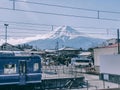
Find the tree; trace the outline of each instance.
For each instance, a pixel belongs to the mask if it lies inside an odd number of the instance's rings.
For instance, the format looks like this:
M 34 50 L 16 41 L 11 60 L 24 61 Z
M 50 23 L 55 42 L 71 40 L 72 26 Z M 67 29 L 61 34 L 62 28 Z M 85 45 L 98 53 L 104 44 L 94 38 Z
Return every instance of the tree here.
M 23 50 L 26 49 L 33 49 L 33 46 L 28 44 L 21 44 L 20 46 L 20 44 L 16 46 L 18 48 Z
M 93 48 L 88 48 L 89 53 L 90 52 L 93 52 Z

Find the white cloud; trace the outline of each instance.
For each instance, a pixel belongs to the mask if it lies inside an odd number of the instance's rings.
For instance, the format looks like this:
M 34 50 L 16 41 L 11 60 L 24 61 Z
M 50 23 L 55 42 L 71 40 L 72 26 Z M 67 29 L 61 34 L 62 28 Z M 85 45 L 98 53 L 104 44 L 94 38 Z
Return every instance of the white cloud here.
M 8 39 L 8 43 L 12 44 L 13 45 L 20 44 L 32 41 L 34 40 L 43 39 L 50 38 L 48 37 L 52 34 L 46 34 L 44 35 L 37 35 L 34 37 L 29 37 L 18 39 L 10 38 Z M 0 41 L 0 45 L 4 43 L 5 42 L 2 38 Z

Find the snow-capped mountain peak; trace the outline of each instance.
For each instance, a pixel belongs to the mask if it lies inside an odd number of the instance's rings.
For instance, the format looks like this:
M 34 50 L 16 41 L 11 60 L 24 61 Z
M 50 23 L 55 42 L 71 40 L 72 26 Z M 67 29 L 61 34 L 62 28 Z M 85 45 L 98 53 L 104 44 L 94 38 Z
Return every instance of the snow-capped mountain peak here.
M 61 26 L 63 27 L 59 27 L 54 30 L 55 32 L 66 33 L 73 33 L 77 34 L 78 32 L 74 29 L 69 26 Z
M 50 38 L 58 38 L 63 37 L 61 38 L 65 37 L 69 38 L 72 39 L 70 38 L 75 38 L 75 37 L 84 35 L 85 37 L 85 34 L 77 31 L 77 30 L 74 29 L 69 26 L 63 26 L 56 28 L 53 32 Z
M 59 43 L 59 47 L 57 48 L 60 48 L 64 46 L 78 48 L 82 48 L 86 49 L 90 47 L 94 47 L 103 42 L 105 40 L 101 39 L 90 37 L 84 33 L 78 31 L 74 29 L 69 26 L 61 26 L 63 27 L 59 27 L 49 33 L 43 36 L 45 37 L 37 40 L 34 40 L 34 41 L 27 43 L 34 46 L 37 46 L 42 49 L 55 49 L 56 43 L 57 42 Z

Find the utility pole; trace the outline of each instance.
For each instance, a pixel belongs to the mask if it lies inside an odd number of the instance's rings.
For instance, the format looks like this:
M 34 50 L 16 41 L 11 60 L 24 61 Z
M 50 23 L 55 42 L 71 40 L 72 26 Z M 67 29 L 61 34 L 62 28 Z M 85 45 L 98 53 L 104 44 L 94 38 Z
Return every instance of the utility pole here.
M 100 19 L 100 11 L 97 11 L 98 15 L 98 17 L 96 18 Z
M 13 10 L 15 10 L 15 0 L 13 0 Z
M 59 42 L 57 40 L 55 49 L 58 50 L 59 48 Z
M 13 10 L 15 10 L 15 0 L 11 0 L 9 1 L 13 1 Z
M 5 43 L 7 43 L 7 28 L 9 24 L 4 24 L 5 28 Z
M 57 40 L 55 48 L 57 56 L 59 53 L 59 49 L 58 51 L 59 47 L 59 42 Z M 58 61 L 58 58 L 57 59 Z
M 117 29 L 117 36 L 118 48 L 118 54 L 120 54 L 119 42 L 119 29 Z
M 105 30 L 107 31 L 107 35 L 109 35 L 109 29 Z
M 52 30 L 53 32 L 54 27 L 52 24 Z

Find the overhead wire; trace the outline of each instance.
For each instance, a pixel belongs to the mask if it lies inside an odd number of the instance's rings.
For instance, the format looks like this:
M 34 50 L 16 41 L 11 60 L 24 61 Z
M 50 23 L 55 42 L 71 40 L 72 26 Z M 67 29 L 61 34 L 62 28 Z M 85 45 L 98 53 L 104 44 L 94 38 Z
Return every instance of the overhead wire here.
M 47 12 L 43 12 L 37 11 L 27 10 L 19 9 L 15 8 L 15 11 L 25 12 L 32 13 L 36 13 L 45 14 L 54 15 L 61 16 L 72 17 L 85 18 L 96 19 L 107 20 L 116 21 L 120 21 L 119 19 L 114 19 L 104 18 L 98 17 L 100 18 L 96 17 L 83 16 L 68 14 L 55 13 Z M 99 12 L 97 11 L 101 12 L 110 13 L 115 13 L 120 14 L 120 12 L 114 12 L 108 11 L 104 11 L 89 9 L 82 8 L 72 7 L 59 5 L 49 4 L 44 3 L 32 2 L 28 1 L 16 0 L 18 1 L 15 0 L 15 2 L 22 2 L 34 4 L 38 4 L 43 5 L 52 6 L 66 8 L 72 9 L 76 9 L 88 11 L 94 11 Z M 46 24 L 31 23 L 21 22 L 17 22 L 11 21 L 13 22 L 9 21 L 0 21 L 1 22 L 12 23 L 17 24 L 21 24 L 25 25 L 23 24 L 29 25 L 33 25 L 37 26 L 41 25 L 46 26 L 52 26 L 52 25 Z M 78 27 L 80 28 L 84 28 L 99 29 L 105 29 L 103 28 L 89 27 Z M 8 8 L 0 7 L 0 9 L 9 10 L 14 10 L 12 8 Z M 25 28 L 21 28 L 21 30 L 23 29 Z M 27 30 L 31 30 L 33 29 L 29 29 Z M 34 29 L 32 30 L 36 30 L 36 31 L 38 30 Z M 54 25 L 54 26 L 58 26 L 56 25 Z M 12 1 L 14 0 L 10 0 Z
M 31 12 L 38 13 L 46 14 L 57 15 L 65 16 L 72 17 L 76 17 L 87 18 L 96 19 L 107 20 L 116 21 L 120 21 L 119 19 L 118 19 L 104 18 L 100 17 L 100 12 L 107 13 L 109 13 L 120 14 L 120 12 L 110 11 L 97 10 L 93 9 L 89 9 L 76 7 L 67 6 L 59 5 L 51 4 L 36 2 L 27 1 L 19 0 L 12 0 L 10 1 L 16 2 L 20 2 L 24 3 L 35 4 L 48 6 L 57 7 L 63 8 L 74 9 L 86 11 L 92 11 L 97 12 L 98 15 L 95 17 L 85 16 L 71 15 L 66 14 L 54 13 L 43 12 L 33 11 Z M 29 11 L 27 10 L 29 12 L 31 11 Z M 14 10 L 15 10 L 15 9 L 14 8 Z M 25 11 L 26 11 L 26 10 L 25 10 Z
M 97 11 L 101 12 L 108 13 L 113 13 L 120 14 L 120 12 L 110 11 L 98 10 L 94 9 L 90 9 L 84 8 L 74 7 L 62 5 L 58 5 L 45 3 L 36 2 L 28 1 L 19 0 L 15 0 L 15 1 L 16 2 L 20 2 L 34 4 L 42 5 L 49 6 L 57 7 L 64 8 L 74 9 L 81 10 L 88 11 L 92 11 L 99 12 Z M 10 0 L 10 1 L 14 1 L 14 0 Z
M 50 29 L 41 29 L 43 30 L 39 29 L 29 28 L 15 28 L 17 27 L 13 28 L 15 27 L 11 27 L 8 29 L 12 29 L 25 31 L 29 30 L 30 31 L 50 31 Z
M 39 11 L 27 10 L 19 9 L 15 9 L 15 11 L 23 12 L 32 13 L 46 14 L 51 15 L 61 16 L 70 17 L 82 18 L 93 19 L 107 20 L 114 21 L 120 21 L 120 19 L 116 19 L 104 18 L 99 17 L 98 19 L 98 17 L 84 16 L 77 15 L 69 14 L 64 14 L 58 13 L 44 12 Z M 12 11 L 14 9 L 10 8 L 0 7 L 0 9 L 8 10 Z
M 29 25 L 31 25 L 40 26 L 38 25 L 43 26 L 52 26 L 50 24 L 48 25 L 49 24 L 44 24 L 34 23 L 22 22 L 10 21 L 4 20 L 0 20 L 0 22 L 8 23 L 17 24 L 22 24 L 25 25 L 23 24 Z M 54 24 L 54 26 L 55 26 L 55 25 Z
M 120 19 L 118 19 L 104 18 L 100 17 L 99 13 L 102 12 L 107 13 L 111 13 L 120 14 L 120 12 L 111 11 L 107 11 L 92 9 L 88 9 L 84 8 L 74 7 L 62 5 L 49 4 L 45 3 L 35 2 L 30 1 L 18 0 L 11 0 L 9 1 L 13 1 L 15 5 L 15 2 L 19 2 L 33 4 L 43 5 L 47 6 L 51 6 L 63 8 L 75 9 L 87 11 L 94 11 L 98 13 L 98 16 L 94 17 L 86 16 L 75 15 L 69 14 L 53 13 L 49 12 L 42 12 L 38 11 L 26 10 L 14 8 L 15 11 L 16 10 L 17 11 L 29 12 L 36 13 L 47 14 L 54 15 L 63 16 L 74 17 L 85 18 L 96 19 L 107 20 L 116 21 L 120 21 Z M 0 9 L 2 9 L 13 10 L 10 8 L 6 8 L 0 7 Z
M 76 9 L 80 10 L 93 11 L 99 11 L 97 10 L 88 9 L 76 7 L 66 6 L 60 5 L 50 4 L 37 2 L 26 1 L 20 0 L 15 0 L 15 2 L 20 2 L 32 4 L 36 4 L 41 5 L 50 6 L 63 8 Z M 10 0 L 12 1 L 14 0 Z
M 15 11 L 26 12 L 31 13 L 35 13 L 46 14 L 53 15 L 62 16 L 73 17 L 86 18 L 97 19 L 97 17 L 92 17 L 86 16 L 82 16 L 69 14 L 65 14 L 57 13 L 45 12 L 36 11 L 28 10 L 19 9 L 15 9 Z M 0 9 L 10 10 L 10 11 L 14 9 L 10 8 L 8 8 L 0 7 Z
M 4 23 L 13 24 L 18 24 L 14 26 L 20 25 L 33 25 L 34 26 L 35 24 L 35 27 L 38 26 L 47 26 L 45 25 L 50 26 L 51 29 L 51 25 L 52 26 L 56 27 L 63 26 L 65 25 L 61 25 L 49 24 L 45 24 L 35 23 L 31 23 L 21 22 L 11 21 L 7 21 L 3 20 L 5 21 L 1 20 L 0 21 L 0 22 Z M 108 27 L 104 28 L 98 27 L 94 27 L 80 26 L 70 26 L 74 28 L 79 28 L 92 29 L 112 29 L 117 30 L 117 28 L 110 28 Z M 22 27 L 18 28 L 14 27 L 9 27 L 12 29 L 22 29 L 20 30 L 25 29 L 32 29 L 30 28 L 20 28 Z M 30 26 L 27 26 L 28 27 Z M 40 27 L 38 27 L 38 28 L 39 28 Z M 34 28 L 33 29 L 34 31 Z M 36 30 L 37 30 L 37 29 L 36 28 Z M 48 28 L 48 30 L 49 30 L 49 29 Z M 38 29 L 38 31 L 39 31 L 39 30 Z M 25 27 L 25 26 L 24 26 L 24 27 Z
M 80 33 L 85 34 L 108 34 L 105 32 L 82 32 L 84 31 L 80 32 L 76 33 L 78 34 L 72 33 L 68 35 L 80 36 L 82 34 Z M 14 31 L 10 31 L 8 32 L 12 34 L 13 32 L 13 34 L 16 33 L 24 33 L 22 35 L 26 34 L 24 35 L 31 34 L 32 34 L 32 35 L 37 33 L 29 32 L 24 32 L 20 31 L 22 32 L 18 31 L 12 32 Z M 66 31 L 57 31 L 59 32 L 55 32 L 58 33 L 66 33 Z M 39 34 L 38 31 L 37 34 Z M 51 30 L 51 32 L 52 32 L 52 31 Z M 3 33 L 4 33 L 4 32 L 3 31 Z M 69 32 L 68 31 L 68 33 L 69 33 Z M 112 34 L 113 34 L 113 33 L 112 32 Z

